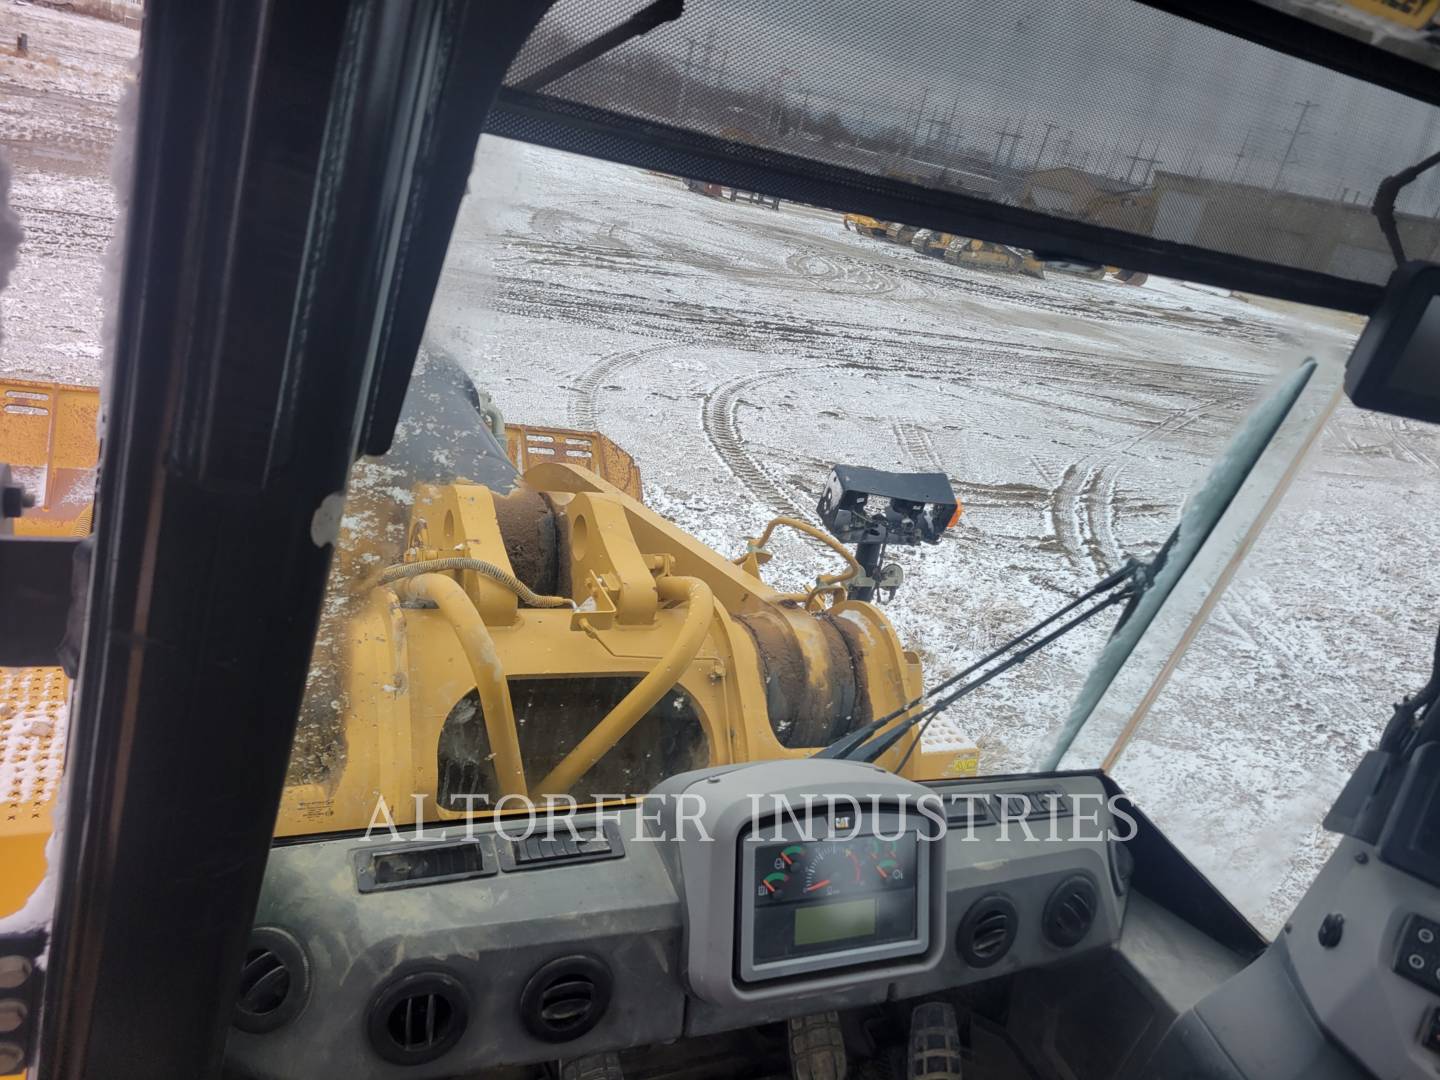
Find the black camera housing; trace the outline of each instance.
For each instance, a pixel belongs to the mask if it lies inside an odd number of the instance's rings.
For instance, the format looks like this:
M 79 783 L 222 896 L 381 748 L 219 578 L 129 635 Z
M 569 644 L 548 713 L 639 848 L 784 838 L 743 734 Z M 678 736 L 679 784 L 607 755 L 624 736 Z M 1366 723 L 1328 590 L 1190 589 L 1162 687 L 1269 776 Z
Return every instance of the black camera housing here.
M 1352 402 L 1360 408 L 1432 423 L 1440 422 L 1440 265 L 1427 262 L 1409 262 L 1397 269 L 1388 282 L 1380 303 L 1369 319 L 1346 365 L 1345 390 Z
M 817 512 L 826 529 L 844 544 L 912 545 L 938 542 L 954 517 L 958 504 L 945 473 L 895 473 L 866 467 L 836 464 L 833 468 L 817 506 Z

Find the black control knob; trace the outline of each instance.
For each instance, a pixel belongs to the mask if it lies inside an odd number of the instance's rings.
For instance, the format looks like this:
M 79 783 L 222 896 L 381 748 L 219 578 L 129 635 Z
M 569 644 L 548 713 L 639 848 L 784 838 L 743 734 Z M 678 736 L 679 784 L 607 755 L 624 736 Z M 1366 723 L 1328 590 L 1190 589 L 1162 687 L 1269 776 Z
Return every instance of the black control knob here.
M 1338 913 L 1330 913 L 1324 917 L 1317 933 L 1318 940 L 1322 947 L 1329 949 L 1338 945 L 1343 935 L 1345 919 L 1343 915 Z

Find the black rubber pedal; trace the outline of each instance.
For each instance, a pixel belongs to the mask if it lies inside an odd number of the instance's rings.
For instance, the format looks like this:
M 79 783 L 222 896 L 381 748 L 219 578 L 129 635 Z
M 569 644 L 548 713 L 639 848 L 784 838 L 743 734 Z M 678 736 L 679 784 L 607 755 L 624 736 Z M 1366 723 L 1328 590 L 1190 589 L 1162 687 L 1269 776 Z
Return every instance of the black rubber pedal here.
M 962 1072 L 961 1041 L 955 1012 L 951 1004 L 940 1002 L 928 1002 L 916 1006 L 912 1012 L 910 1031 L 907 1074 L 908 1080 L 960 1080 Z
M 793 1080 L 846 1080 L 848 1072 L 848 1060 L 838 1013 L 831 1011 L 788 1020 L 789 1053 Z
M 561 1072 L 561 1080 L 623 1080 L 624 1076 L 618 1054 L 613 1052 L 593 1054 L 564 1063 Z

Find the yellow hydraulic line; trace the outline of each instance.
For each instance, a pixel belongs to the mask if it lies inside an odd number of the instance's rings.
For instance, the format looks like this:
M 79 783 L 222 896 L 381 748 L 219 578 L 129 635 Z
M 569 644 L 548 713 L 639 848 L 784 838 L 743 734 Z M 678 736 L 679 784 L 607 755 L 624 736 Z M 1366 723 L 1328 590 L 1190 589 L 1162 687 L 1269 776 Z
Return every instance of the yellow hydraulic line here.
M 384 586 L 405 578 L 418 576 L 425 573 L 456 570 L 476 572 L 507 589 L 528 605 L 540 608 L 576 607 L 574 601 L 568 597 L 538 595 L 511 573 L 492 563 L 479 559 L 463 557 L 447 557 L 416 562 L 391 565 L 381 575 L 377 584 Z
M 503 669 L 490 634 L 470 597 L 456 581 L 439 573 L 429 573 L 396 581 L 394 586 L 403 598 L 434 603 L 453 628 L 474 676 L 501 793 L 507 795 L 527 795 L 527 789 L 512 702 Z
M 704 581 L 688 577 L 663 577 L 655 581 L 660 598 L 664 602 L 684 602 L 687 607 L 686 616 L 669 652 L 537 785 L 537 795 L 570 793 L 572 787 L 607 752 L 673 687 L 698 653 L 708 633 L 714 612 L 714 594 Z
M 779 516 L 769 522 L 762 534 L 750 547 L 756 551 L 765 547 L 777 527 L 784 526 L 794 529 L 824 544 L 845 560 L 847 564 L 847 570 L 839 574 L 822 574 L 817 577 L 817 585 L 824 586 L 839 584 L 850 580 L 862 574 L 862 568 L 852 553 L 835 538 L 803 520 L 786 516 Z M 743 558 L 735 561 L 743 562 Z

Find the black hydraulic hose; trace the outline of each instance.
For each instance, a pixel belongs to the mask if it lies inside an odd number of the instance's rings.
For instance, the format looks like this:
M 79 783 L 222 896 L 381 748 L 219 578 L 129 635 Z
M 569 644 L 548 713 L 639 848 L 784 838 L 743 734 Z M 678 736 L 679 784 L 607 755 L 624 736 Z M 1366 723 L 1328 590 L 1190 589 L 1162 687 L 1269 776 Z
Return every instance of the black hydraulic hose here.
M 1437 639 L 1430 680 L 1423 688 L 1407 699 L 1403 705 L 1397 708 L 1397 713 L 1404 709 L 1412 723 L 1418 718 L 1419 724 L 1406 747 L 1407 751 L 1429 742 L 1440 741 L 1440 631 L 1437 631 Z
M 1043 620 L 1033 625 L 961 671 L 943 680 L 903 706 L 848 733 L 817 752 L 813 757 L 843 759 L 887 724 L 1015 648 L 1039 631 L 1061 618 L 1090 599 L 1130 579 L 1143 568 L 1135 560 L 1128 560 L 1121 568 Z
M 1006 661 L 951 693 L 862 747 L 850 759 L 872 762 L 879 758 L 918 724 L 923 724 L 896 771 L 906 762 L 923 734 L 924 727 L 937 715 L 956 701 L 984 685 L 1002 673 L 1023 662 L 1040 649 L 1112 606 L 1130 598 L 1130 590 L 1123 590 L 1105 598 L 1092 607 L 1010 657 Z

